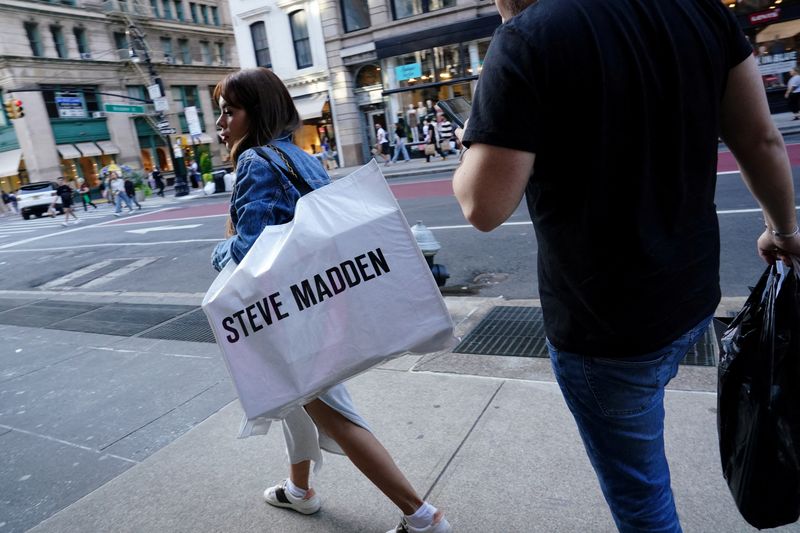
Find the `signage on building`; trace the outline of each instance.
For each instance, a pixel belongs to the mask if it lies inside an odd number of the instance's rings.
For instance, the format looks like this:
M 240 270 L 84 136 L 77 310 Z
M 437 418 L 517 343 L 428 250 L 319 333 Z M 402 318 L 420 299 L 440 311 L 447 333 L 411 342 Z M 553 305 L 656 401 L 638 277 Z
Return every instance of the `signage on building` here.
M 797 65 L 797 51 L 791 51 L 783 53 L 767 55 L 761 55 L 757 57 L 759 71 L 762 76 L 777 74 L 788 72 Z
M 184 108 L 184 113 L 189 131 L 190 136 L 198 136 L 202 134 L 202 130 L 196 106 L 189 106 Z
M 59 118 L 88 118 L 82 95 L 74 93 L 57 92 L 55 98 L 55 102 L 58 112 Z
M 395 75 L 398 82 L 406 80 L 413 78 L 420 78 L 422 74 L 421 63 L 414 63 L 410 64 L 398 66 L 395 67 Z
M 780 8 L 776 8 L 772 10 L 749 14 L 749 20 L 752 25 L 758 25 L 774 21 L 780 19 Z

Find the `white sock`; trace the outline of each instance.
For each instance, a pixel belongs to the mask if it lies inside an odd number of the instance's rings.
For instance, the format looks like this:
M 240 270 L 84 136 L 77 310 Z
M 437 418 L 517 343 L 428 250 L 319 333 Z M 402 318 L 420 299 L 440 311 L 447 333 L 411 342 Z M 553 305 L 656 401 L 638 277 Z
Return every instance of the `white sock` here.
M 305 498 L 307 494 L 307 490 L 298 487 L 290 480 L 292 479 L 287 479 L 286 483 L 285 488 L 292 496 L 296 498 L 301 499 Z
M 406 515 L 405 518 L 408 524 L 413 527 L 419 529 L 425 528 L 431 525 L 435 514 L 438 509 L 427 502 L 424 502 L 413 515 Z

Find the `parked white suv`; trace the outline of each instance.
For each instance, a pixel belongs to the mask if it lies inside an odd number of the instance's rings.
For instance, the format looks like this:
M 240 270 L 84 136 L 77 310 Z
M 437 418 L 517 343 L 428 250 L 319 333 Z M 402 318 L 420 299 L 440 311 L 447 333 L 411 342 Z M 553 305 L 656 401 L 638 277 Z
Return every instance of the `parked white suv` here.
M 26 221 L 33 215 L 38 218 L 47 213 L 50 206 L 55 202 L 55 208 L 59 213 L 63 213 L 63 209 L 61 205 L 61 199 L 56 194 L 57 185 L 52 182 L 38 182 L 21 186 L 16 195 L 19 212 Z

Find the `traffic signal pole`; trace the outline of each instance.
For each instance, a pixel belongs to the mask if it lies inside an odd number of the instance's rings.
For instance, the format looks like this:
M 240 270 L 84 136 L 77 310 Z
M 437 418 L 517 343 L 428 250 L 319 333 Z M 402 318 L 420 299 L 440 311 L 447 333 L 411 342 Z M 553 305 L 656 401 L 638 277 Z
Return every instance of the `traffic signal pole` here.
M 159 134 L 165 139 L 170 156 L 173 162 L 173 167 L 175 175 L 175 196 L 189 195 L 189 189 L 185 165 L 183 161 L 183 154 L 182 147 L 176 142 L 173 148 L 170 132 L 166 134 L 164 130 L 172 130 L 165 114 L 161 110 L 156 110 L 155 117 L 159 130 Z M 133 22 L 129 21 L 127 33 L 130 38 L 129 44 L 132 58 L 138 57 L 137 49 L 141 51 L 150 81 L 150 86 L 155 85 L 159 88 L 160 96 L 165 96 L 163 84 L 152 62 L 148 47 L 143 34 Z

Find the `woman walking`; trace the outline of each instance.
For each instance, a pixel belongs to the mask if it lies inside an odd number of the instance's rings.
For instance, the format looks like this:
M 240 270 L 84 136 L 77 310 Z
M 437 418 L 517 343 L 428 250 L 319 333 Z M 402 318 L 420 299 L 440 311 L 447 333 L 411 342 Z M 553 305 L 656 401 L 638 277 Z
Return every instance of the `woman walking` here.
M 231 200 L 228 239 L 216 246 L 212 258 L 213 266 L 220 271 L 230 259 L 238 263 L 245 257 L 265 226 L 283 224 L 292 220 L 299 193 L 285 175 L 291 175 L 304 181 L 313 189 L 327 185 L 329 178 L 319 161 L 293 144 L 290 138 L 301 122 L 291 97 L 280 79 L 264 67 L 231 73 L 217 85 L 213 94 L 222 112 L 217 122 L 221 139 L 230 150 L 238 179 Z M 450 533 L 452 529 L 441 511 L 421 499 L 357 411 L 345 386 L 339 383 L 302 407 L 297 407 L 282 421 L 290 463 L 288 479 L 266 490 L 263 497 L 270 505 L 291 509 L 304 514 L 312 514 L 320 510 L 321 500 L 310 484 L 311 465 L 314 460 L 316 472 L 321 464 L 321 450 L 344 454 L 402 511 L 401 523 L 392 532 L 417 533 Z
M 87 206 L 90 205 L 97 210 L 97 206 L 91 201 L 90 193 L 90 189 L 83 178 L 79 178 L 78 181 L 79 188 L 78 191 L 82 201 L 83 205 L 84 211 L 88 210 Z

